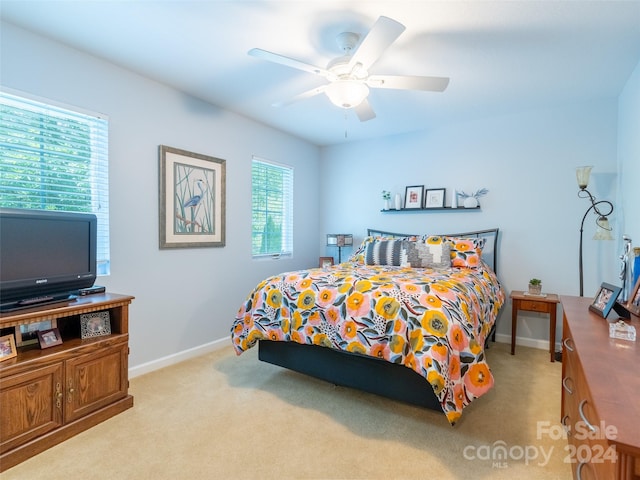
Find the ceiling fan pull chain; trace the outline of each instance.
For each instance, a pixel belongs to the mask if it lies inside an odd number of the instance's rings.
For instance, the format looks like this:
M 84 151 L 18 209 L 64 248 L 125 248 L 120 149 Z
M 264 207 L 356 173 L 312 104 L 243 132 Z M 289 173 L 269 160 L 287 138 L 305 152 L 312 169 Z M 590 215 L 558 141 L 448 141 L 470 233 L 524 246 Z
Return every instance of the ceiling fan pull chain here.
M 345 127 L 345 139 L 349 138 L 348 137 L 347 126 L 347 114 L 346 109 L 344 113 Z

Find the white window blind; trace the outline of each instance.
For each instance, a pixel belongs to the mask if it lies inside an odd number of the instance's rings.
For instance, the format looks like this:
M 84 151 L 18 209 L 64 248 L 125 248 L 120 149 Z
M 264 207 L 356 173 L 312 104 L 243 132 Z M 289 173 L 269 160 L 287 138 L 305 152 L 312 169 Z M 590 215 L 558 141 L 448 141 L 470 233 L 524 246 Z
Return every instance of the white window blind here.
M 290 256 L 293 252 L 293 168 L 254 157 L 252 161 L 252 257 L 257 258 L 271 256 Z
M 105 116 L 79 112 L 0 91 L 0 207 L 91 213 L 96 214 L 98 221 L 97 271 L 99 275 L 109 274 L 109 209 L 108 186 L 108 120 Z

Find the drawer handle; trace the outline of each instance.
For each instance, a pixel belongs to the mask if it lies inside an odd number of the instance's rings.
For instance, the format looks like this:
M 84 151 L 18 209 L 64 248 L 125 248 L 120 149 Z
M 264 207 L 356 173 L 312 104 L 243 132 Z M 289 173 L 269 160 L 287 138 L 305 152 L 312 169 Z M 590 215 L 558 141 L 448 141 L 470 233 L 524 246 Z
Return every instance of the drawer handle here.
M 568 386 L 566 382 L 569 380 L 572 380 L 568 377 L 564 377 L 562 381 L 562 385 L 564 389 L 568 394 L 573 395 L 573 390 Z
M 579 414 L 581 418 L 591 432 L 596 432 L 597 428 L 590 423 L 587 419 L 584 413 L 583 408 L 587 402 L 586 398 L 580 402 L 579 407 Z
M 561 418 L 561 423 L 565 429 L 567 436 L 571 436 L 572 435 L 570 427 L 566 424 L 566 420 L 570 419 L 569 418 L 569 415 L 564 415 L 562 419 Z
M 576 479 L 578 480 L 582 480 L 582 470 L 586 464 L 587 466 L 588 464 L 588 462 L 580 462 L 577 467 L 576 472 Z
M 563 340 L 563 344 L 568 351 L 572 352 L 575 350 L 567 343 L 572 339 L 568 338 L 566 338 Z

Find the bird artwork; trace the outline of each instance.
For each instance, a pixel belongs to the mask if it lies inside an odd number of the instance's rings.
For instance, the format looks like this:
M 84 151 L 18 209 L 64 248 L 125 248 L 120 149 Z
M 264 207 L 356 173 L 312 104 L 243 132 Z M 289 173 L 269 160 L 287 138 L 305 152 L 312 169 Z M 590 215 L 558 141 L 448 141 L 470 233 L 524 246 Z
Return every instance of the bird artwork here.
M 187 201 L 183 203 L 183 207 L 189 207 L 193 208 L 197 206 L 201 201 L 204 196 L 204 182 L 200 179 L 196 180 L 194 185 L 197 187 L 200 193 L 192 195 Z M 194 189 L 195 192 L 195 187 Z

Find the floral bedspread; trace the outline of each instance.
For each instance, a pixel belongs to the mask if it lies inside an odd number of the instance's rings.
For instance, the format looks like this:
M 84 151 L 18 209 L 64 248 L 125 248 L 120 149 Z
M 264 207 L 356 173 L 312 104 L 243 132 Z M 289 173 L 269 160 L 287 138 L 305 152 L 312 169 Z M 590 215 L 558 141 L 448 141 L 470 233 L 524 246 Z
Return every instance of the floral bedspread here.
M 506 297 L 493 271 L 484 264 L 477 268 L 458 268 L 438 269 L 364 265 L 346 262 L 335 266 L 284 273 L 265 279 L 249 295 L 240 308 L 231 329 L 233 346 L 238 355 L 255 345 L 260 339 L 318 345 L 380 358 L 412 368 L 430 383 L 450 423 L 455 424 L 465 406 L 488 391 L 494 384 L 493 376 L 485 360 L 484 347 L 485 340 Z

